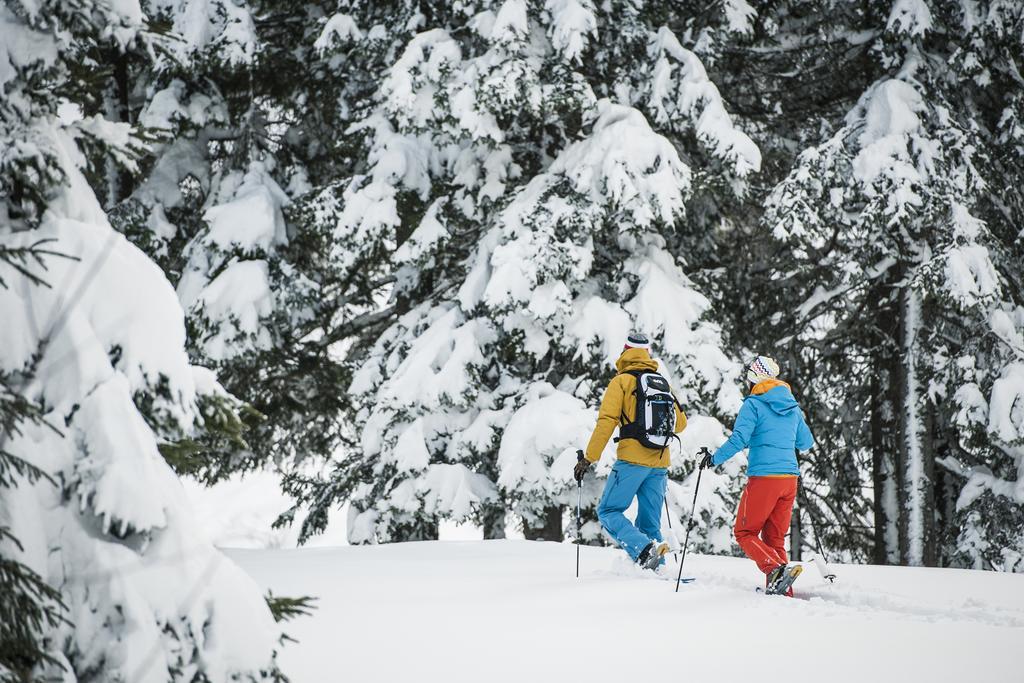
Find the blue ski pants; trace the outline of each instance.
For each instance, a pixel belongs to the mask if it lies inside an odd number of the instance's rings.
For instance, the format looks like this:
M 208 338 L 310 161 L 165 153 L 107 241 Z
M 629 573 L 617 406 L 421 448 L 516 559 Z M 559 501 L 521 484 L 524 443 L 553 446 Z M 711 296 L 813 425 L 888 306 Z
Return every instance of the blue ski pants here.
M 645 546 L 652 541 L 662 541 L 660 519 L 667 488 L 667 469 L 642 466 L 618 460 L 615 464 L 610 474 L 598 507 L 598 517 L 602 526 L 628 554 L 635 561 Z M 638 506 L 635 525 L 623 513 L 630 505 L 635 496 Z

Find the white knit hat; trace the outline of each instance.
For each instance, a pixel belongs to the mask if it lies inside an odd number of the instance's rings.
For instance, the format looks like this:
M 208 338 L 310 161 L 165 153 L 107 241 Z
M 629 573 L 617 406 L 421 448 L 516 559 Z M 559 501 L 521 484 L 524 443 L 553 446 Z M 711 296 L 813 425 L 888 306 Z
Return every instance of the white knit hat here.
M 754 384 L 768 379 L 772 379 L 778 377 L 780 370 L 778 363 L 772 358 L 765 356 L 757 356 L 747 364 L 747 380 Z
M 625 343 L 625 346 L 633 348 L 644 349 L 650 349 L 650 340 L 644 333 L 634 332 L 629 334 Z

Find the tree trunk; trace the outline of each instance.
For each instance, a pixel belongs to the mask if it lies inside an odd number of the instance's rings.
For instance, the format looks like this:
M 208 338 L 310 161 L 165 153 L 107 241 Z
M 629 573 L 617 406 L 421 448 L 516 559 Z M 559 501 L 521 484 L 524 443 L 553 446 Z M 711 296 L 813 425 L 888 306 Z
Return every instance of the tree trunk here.
M 875 564 L 889 564 L 886 539 L 889 517 L 886 512 L 885 495 L 887 481 L 886 452 L 883 434 L 883 420 L 885 400 L 882 390 L 879 374 L 884 371 L 877 363 L 871 374 L 870 382 L 871 386 L 870 419 L 872 459 L 873 507 L 874 526 L 873 539 L 874 545 L 872 559 Z
M 527 540 L 543 540 L 559 542 L 563 540 L 562 519 L 562 509 L 559 505 L 545 508 L 537 523 L 533 524 L 524 518 L 523 523 L 524 535 Z
M 957 503 L 959 496 L 961 484 L 957 476 L 937 466 L 934 471 L 934 486 L 936 529 L 935 528 L 936 566 L 951 566 L 952 558 L 944 553 L 942 541 L 956 538 L 959 534 L 960 529 L 957 523 Z M 936 447 L 936 455 L 958 457 L 962 461 L 967 459 L 958 453 L 957 447 L 950 443 L 948 437 L 943 439 L 942 447 Z M 942 432 L 941 427 L 937 431 Z
M 484 506 L 481 515 L 481 521 L 483 529 L 483 535 L 484 539 L 506 539 L 505 526 L 506 510 L 504 506 L 499 504 Z
M 410 542 L 417 541 L 438 540 L 439 536 L 439 522 L 435 519 L 430 521 L 426 520 L 417 520 L 415 523 L 395 525 L 390 534 L 391 542 Z
M 870 376 L 870 424 L 871 438 L 874 528 L 872 561 L 877 564 L 895 564 L 900 561 L 898 524 L 899 518 L 898 484 L 896 476 L 897 441 L 894 437 L 898 430 L 897 417 L 894 406 L 898 396 L 899 360 L 894 350 L 898 347 L 898 331 L 892 301 L 888 293 L 893 284 L 887 280 L 876 292 L 876 299 L 882 303 L 876 318 L 877 333 L 874 340 L 875 350 Z
M 925 566 L 933 567 L 938 566 L 939 555 L 938 548 L 939 535 L 937 531 L 936 484 L 936 466 L 934 429 L 935 417 L 935 405 L 925 394 L 922 398 L 924 412 L 922 426 L 922 477 L 919 483 L 923 504 L 923 514 L 922 537 L 923 548 L 922 561 Z
M 900 318 L 900 332 L 902 361 L 899 385 L 900 395 L 900 441 L 898 471 L 900 487 L 900 547 L 902 562 L 911 565 L 934 564 L 934 494 L 931 482 L 934 466 L 930 435 L 931 429 L 931 409 L 920 380 L 918 365 L 918 339 L 922 310 L 920 294 L 907 285 L 901 294 Z
M 878 370 L 880 376 L 872 376 L 872 474 L 874 493 L 873 507 L 874 513 L 874 561 L 879 564 L 897 564 L 900 560 L 900 536 L 899 527 L 900 513 L 899 490 L 897 473 L 899 448 L 893 436 L 899 426 L 893 423 L 897 418 L 892 394 L 895 387 L 893 380 L 899 376 L 899 371 L 894 371 L 892 358 L 886 358 L 884 364 Z
M 112 50 L 110 57 L 113 68 L 113 80 L 108 85 L 104 94 L 104 114 L 107 119 L 115 122 L 130 123 L 128 56 Z M 130 194 L 133 188 L 132 175 L 120 169 L 117 165 L 112 156 L 108 154 L 105 163 L 105 172 L 107 187 L 106 209 L 110 209 Z

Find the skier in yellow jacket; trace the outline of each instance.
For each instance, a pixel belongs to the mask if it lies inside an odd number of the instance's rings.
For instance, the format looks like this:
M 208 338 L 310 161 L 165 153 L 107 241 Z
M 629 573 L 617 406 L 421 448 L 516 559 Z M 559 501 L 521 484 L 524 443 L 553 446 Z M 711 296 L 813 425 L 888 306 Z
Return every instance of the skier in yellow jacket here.
M 664 446 L 650 448 L 651 440 L 635 427 L 646 423 L 637 421 L 638 381 L 651 382 L 648 392 L 654 392 L 663 385 L 665 392 L 657 394 L 666 398 L 665 415 L 675 419 L 671 432 L 680 433 L 686 426 L 686 418 L 663 377 L 656 375 L 658 363 L 649 356 L 650 343 L 646 335 L 634 333 L 629 335 L 616 365 L 617 373 L 610 382 L 603 396 L 596 425 L 585 452 L 585 457 L 576 464 L 575 478 L 581 480 L 589 465 L 597 461 L 616 428 L 620 428 L 617 450 L 617 460 L 609 476 L 598 509 L 598 517 L 603 527 L 630 556 L 635 562 L 648 569 L 657 569 L 669 549 L 661 535 L 660 518 L 667 487 L 667 469 L 669 465 L 668 434 L 664 436 Z M 623 514 L 635 497 L 639 503 L 635 524 Z M 657 401 L 655 393 L 644 392 L 649 405 Z

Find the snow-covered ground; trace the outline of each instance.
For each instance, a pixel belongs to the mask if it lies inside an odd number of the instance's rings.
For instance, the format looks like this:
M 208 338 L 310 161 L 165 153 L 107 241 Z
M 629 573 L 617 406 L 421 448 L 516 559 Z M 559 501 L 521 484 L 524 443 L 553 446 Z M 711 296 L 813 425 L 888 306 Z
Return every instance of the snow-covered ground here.
M 574 578 L 575 547 L 570 544 L 511 541 L 451 541 L 364 546 L 228 551 L 258 582 L 278 595 L 318 595 L 320 608 L 311 616 L 287 623 L 287 632 L 300 642 L 285 647 L 281 666 L 295 683 L 343 681 L 475 681 L 683 681 L 704 682 L 809 680 L 859 683 L 885 681 L 1022 681 L 1019 649 L 1024 640 L 1024 576 L 966 570 L 835 565 L 840 581 L 828 585 L 811 563 L 797 583 L 797 600 L 756 594 L 758 575 L 749 560 L 714 556 L 688 555 L 685 574 L 698 578 L 675 595 L 672 582 L 636 575 L 619 550 L 583 546 L 580 579 Z

